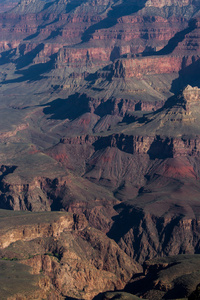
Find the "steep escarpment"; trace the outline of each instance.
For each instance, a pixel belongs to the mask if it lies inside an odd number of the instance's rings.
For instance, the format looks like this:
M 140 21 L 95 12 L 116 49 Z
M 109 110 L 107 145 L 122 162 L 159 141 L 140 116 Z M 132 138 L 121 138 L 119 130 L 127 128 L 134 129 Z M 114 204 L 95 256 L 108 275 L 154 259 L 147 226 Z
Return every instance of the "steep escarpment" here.
M 2 166 L 1 185 L 1 193 L 0 197 L 1 201 L 1 208 L 5 209 L 29 211 L 55 211 L 64 210 L 79 213 L 84 213 L 87 217 L 91 224 L 105 232 L 109 230 L 112 223 L 111 217 L 116 214 L 113 208 L 114 204 L 118 203 L 118 200 L 114 198 L 111 192 L 78 176 L 70 172 L 62 171 L 62 175 L 55 177 L 40 177 L 33 169 L 34 176 L 25 179 L 23 173 L 15 166 Z
M 15 260 L 15 267 L 20 269 L 20 264 L 24 264 L 32 267 L 32 272 L 36 285 L 35 290 L 41 292 L 39 299 L 46 297 L 48 293 L 58 297 L 74 297 L 90 299 L 103 290 L 123 288 L 134 272 L 140 271 L 138 265 L 127 256 L 123 252 L 114 242 L 110 240 L 102 233 L 88 226 L 86 219 L 82 216 L 62 212 L 52 213 L 14 213 L 2 211 L 1 221 L 5 224 L 1 234 L 1 248 L 0 246 L 1 264 L 5 259 L 7 262 Z M 27 296 L 26 287 L 20 291 L 16 288 L 7 291 L 7 295 L 15 296 L 16 292 L 25 297 Z
M 144 58 L 126 59 L 117 61 L 114 66 L 113 69 L 113 76 L 116 77 L 130 78 L 133 77 L 140 78 L 145 75 L 163 74 L 163 73 L 167 74 L 168 73 L 178 73 L 182 68 L 183 63 L 183 58 L 181 57 L 182 56 L 178 57 L 162 56 L 164 57 L 155 57 L 149 58 L 151 57 Z M 189 59 L 189 61 L 188 65 L 190 65 L 191 59 Z M 187 67 L 187 59 L 185 61 Z
M 188 254 L 199 253 L 198 235 L 199 227 L 199 219 L 198 202 L 186 191 L 191 187 L 187 185 L 177 191 L 172 191 L 168 193 L 163 187 L 162 191 L 163 193 L 162 197 L 158 197 L 157 194 L 149 189 L 147 194 L 142 194 L 136 198 L 124 204 L 124 207 L 119 205 L 116 209 L 120 211 L 120 217 L 113 226 L 109 234 L 109 236 L 115 239 L 123 250 L 129 255 L 142 262 L 158 255 L 163 256 L 182 254 Z M 190 203 L 187 203 L 187 197 L 182 198 L 182 193 L 186 193 L 186 195 L 191 197 Z M 165 178 L 166 181 L 170 179 Z

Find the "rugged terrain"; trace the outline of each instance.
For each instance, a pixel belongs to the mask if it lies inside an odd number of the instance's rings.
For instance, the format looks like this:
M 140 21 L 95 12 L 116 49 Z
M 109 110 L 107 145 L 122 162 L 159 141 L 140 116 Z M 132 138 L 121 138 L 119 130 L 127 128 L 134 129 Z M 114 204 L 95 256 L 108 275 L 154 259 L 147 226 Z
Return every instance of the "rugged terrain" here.
M 11 223 L 4 241 L 4 233 L 0 236 L 1 246 L 2 268 L 27 274 L 28 270 L 20 261 L 32 267 L 33 283 L 30 288 L 35 296 L 39 289 L 34 286 L 39 284 L 43 297 L 70 297 L 80 299 L 90 299 L 102 292 L 124 288 L 126 284 L 135 286 L 133 274 L 141 271 L 141 266 L 146 260 L 183 254 L 191 261 L 200 254 L 200 180 L 200 76 L 199 71 L 200 3 L 194 0 L 146 0 L 140 1 L 80 0 L 27 0 L 15 1 L 3 0 L 0 5 L 0 204 L 2 213 L 0 230 L 5 230 L 7 220 L 20 220 L 20 232 L 13 232 L 17 224 Z M 187 297 L 195 290 L 198 280 L 192 280 L 183 294 L 178 295 L 175 287 L 179 279 L 175 278 L 172 284 L 167 281 L 166 285 L 150 282 L 148 291 L 132 289 L 126 291 L 148 298 Z M 51 230 L 60 217 L 71 221 L 70 225 L 55 235 Z M 26 296 L 26 291 L 22 289 L 10 295 L 8 290 L 2 297 L 15 297 L 19 292 Z M 138 297 L 108 293 L 104 297 Z M 37 228 L 30 232 L 29 224 L 33 221 Z M 184 260 L 178 256 L 176 264 L 184 265 Z M 142 282 L 150 277 L 150 270 L 145 278 L 136 279 Z M 49 219 L 43 225 L 40 217 Z M 80 217 L 82 224 L 80 228 L 76 223 Z M 152 286 L 159 290 L 155 296 Z M 181 276 L 186 276 L 183 266 Z M 69 280 L 72 288 L 66 287 Z M 181 288 L 185 282 L 180 281 Z
M 140 266 L 129 258 L 119 247 L 115 242 L 109 239 L 106 235 L 95 229 L 90 227 L 84 216 L 63 212 L 18 213 L 1 210 L 1 215 L 0 219 L 1 225 L 0 251 L 1 277 L 1 289 L 0 293 L 1 299 L 19 299 L 16 297 L 26 297 L 22 299 L 63 299 L 67 296 L 79 298 L 90 299 L 101 291 L 113 289 L 122 289 L 131 277 L 133 273 L 140 271 Z M 32 267 L 31 274 L 29 269 L 26 266 Z M 6 270 L 6 275 L 2 270 Z

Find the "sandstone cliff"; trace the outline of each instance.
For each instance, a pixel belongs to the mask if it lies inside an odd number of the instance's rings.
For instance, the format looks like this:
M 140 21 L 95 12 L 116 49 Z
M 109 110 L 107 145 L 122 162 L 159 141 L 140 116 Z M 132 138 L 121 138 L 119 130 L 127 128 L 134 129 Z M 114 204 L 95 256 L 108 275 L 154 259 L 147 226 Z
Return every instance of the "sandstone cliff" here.
M 101 291 L 118 288 L 122 289 L 133 273 L 139 270 L 138 265 L 127 256 L 123 252 L 114 241 L 109 240 L 105 235 L 98 231 L 89 227 L 85 217 L 62 212 L 52 213 L 14 213 L 1 211 L 2 215 L 1 221 L 4 223 L 4 229 L 1 230 L 1 243 L 0 250 L 2 259 L 7 261 L 17 260 L 16 265 L 20 263 L 28 265 L 32 267 L 31 274 L 39 274 L 34 277 L 37 288 L 41 295 L 36 299 L 49 298 L 48 293 L 53 294 L 56 299 L 60 299 L 64 296 L 80 298 L 86 299 L 90 299 Z M 17 288 L 7 292 L 14 296 L 18 292 L 22 297 L 27 295 L 26 286 L 19 293 Z M 36 290 L 26 298 L 31 300 L 36 294 Z

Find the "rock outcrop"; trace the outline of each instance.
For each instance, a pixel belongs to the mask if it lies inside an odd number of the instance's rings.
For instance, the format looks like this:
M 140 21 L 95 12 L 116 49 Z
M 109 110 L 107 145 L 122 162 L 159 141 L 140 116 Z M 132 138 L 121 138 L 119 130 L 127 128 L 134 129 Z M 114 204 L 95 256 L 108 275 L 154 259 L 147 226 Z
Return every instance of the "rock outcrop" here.
M 148 261 L 144 264 L 144 276 L 131 280 L 130 284 L 128 284 L 125 290 L 129 292 L 132 292 L 143 298 L 151 299 L 176 298 L 186 298 L 190 299 L 190 294 L 195 288 L 198 283 L 198 273 L 199 255 L 178 255 L 178 256 L 156 259 Z M 146 291 L 141 293 L 141 286 L 146 286 Z
M 190 115 L 194 110 L 198 109 L 198 106 L 200 102 L 200 89 L 197 87 L 193 87 L 189 85 L 184 89 L 183 94 L 183 98 L 186 103 L 185 106 L 186 106 L 186 110 Z
M 65 296 L 87 299 L 91 299 L 102 290 L 119 289 L 123 288 L 134 272 L 140 271 L 140 267 L 126 255 L 123 252 L 114 241 L 110 240 L 106 235 L 88 226 L 88 224 L 84 216 L 62 212 L 48 213 L 14 213 L 2 211 L 1 222 L 5 225 L 1 230 L 1 243 L 0 248 L 1 264 L 4 260 L 9 261 L 14 260 L 32 267 L 31 273 L 36 275 L 35 280 L 38 287 L 37 288 L 42 294 L 36 299 L 48 298 L 47 294 L 49 293 L 60 299 Z M 17 289 L 7 290 L 7 295 L 11 294 L 14 298 Z M 26 297 L 26 286 L 21 290 L 21 297 Z

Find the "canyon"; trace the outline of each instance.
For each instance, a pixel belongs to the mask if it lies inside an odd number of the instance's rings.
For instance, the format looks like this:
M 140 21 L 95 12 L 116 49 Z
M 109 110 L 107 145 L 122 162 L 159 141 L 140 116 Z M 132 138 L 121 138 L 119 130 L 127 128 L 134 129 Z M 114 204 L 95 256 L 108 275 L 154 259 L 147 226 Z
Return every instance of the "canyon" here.
M 152 299 L 197 299 L 199 291 L 200 213 L 200 73 L 200 3 L 195 0 L 124 0 L 120 1 L 108 0 L 3 0 L 0 5 L 0 233 L 0 275 L 2 284 L 0 298 L 12 300 L 27 299 Z

